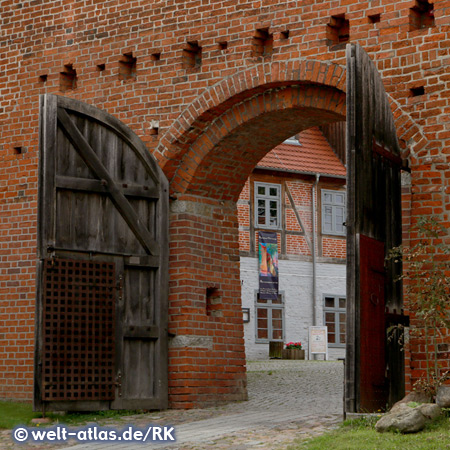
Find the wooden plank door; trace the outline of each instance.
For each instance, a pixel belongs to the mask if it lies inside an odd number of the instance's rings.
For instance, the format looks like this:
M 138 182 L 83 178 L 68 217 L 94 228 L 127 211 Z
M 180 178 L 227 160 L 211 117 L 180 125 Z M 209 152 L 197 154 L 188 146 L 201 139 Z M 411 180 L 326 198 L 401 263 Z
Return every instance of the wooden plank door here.
M 384 264 L 385 254 L 383 242 L 361 235 L 360 241 L 360 322 L 365 325 L 360 328 L 360 370 L 361 374 L 360 381 L 360 401 L 361 409 L 375 411 L 385 408 L 388 396 L 388 386 L 386 376 L 386 335 L 385 312 L 385 273 Z
M 119 409 L 128 408 L 161 409 L 168 407 L 167 375 L 168 219 L 168 183 L 163 173 L 140 139 L 125 125 L 105 112 L 81 102 L 55 95 L 43 95 L 40 100 L 40 148 L 39 171 L 38 246 L 39 255 L 37 301 L 35 368 L 35 409 L 78 410 Z
M 359 45 L 347 44 L 347 171 L 348 175 L 347 218 L 347 328 L 345 390 L 345 410 L 349 412 L 374 411 L 401 397 L 404 390 L 404 357 L 398 346 L 390 346 L 386 339 L 386 326 L 387 318 L 401 321 L 402 303 L 401 283 L 395 282 L 401 269 L 383 260 L 390 249 L 401 244 L 401 183 L 400 172 L 403 166 L 391 109 L 382 81 L 375 66 L 366 53 Z M 391 371 L 386 361 L 395 361 L 396 372 Z M 395 393 L 392 386 L 399 386 Z

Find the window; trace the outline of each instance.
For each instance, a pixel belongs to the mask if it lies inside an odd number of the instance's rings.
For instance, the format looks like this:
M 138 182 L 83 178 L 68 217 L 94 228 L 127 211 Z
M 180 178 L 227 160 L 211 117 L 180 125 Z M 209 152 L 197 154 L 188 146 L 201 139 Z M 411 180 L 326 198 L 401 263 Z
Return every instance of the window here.
M 257 294 L 256 305 L 256 343 L 266 343 L 270 341 L 284 341 L 284 307 L 281 294 L 279 295 L 277 300 L 265 300 L 259 299 L 259 294 Z
M 281 185 L 265 183 L 259 183 L 255 182 L 255 226 L 258 228 L 262 228 L 279 229 L 281 225 Z
M 328 328 L 328 344 L 332 347 L 345 347 L 346 327 L 346 298 L 342 296 L 325 295 L 324 298 L 324 323 Z
M 301 146 L 301 144 L 297 138 L 296 136 L 293 136 L 287 139 L 283 142 L 284 144 L 293 145 Z
M 345 236 L 345 228 L 344 224 L 346 216 L 346 193 L 343 191 L 322 190 L 322 233 L 325 234 L 340 235 Z

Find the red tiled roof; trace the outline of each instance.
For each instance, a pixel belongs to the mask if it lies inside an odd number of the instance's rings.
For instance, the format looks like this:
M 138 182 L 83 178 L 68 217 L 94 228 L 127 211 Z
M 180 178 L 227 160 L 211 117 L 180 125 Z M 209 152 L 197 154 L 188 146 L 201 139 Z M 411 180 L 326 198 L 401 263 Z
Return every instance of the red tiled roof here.
M 344 176 L 346 175 L 346 169 L 342 163 L 333 151 L 327 140 L 318 127 L 315 127 L 299 133 L 298 137 L 300 145 L 282 143 L 269 152 L 257 165 L 258 168 L 272 168 L 281 170 Z

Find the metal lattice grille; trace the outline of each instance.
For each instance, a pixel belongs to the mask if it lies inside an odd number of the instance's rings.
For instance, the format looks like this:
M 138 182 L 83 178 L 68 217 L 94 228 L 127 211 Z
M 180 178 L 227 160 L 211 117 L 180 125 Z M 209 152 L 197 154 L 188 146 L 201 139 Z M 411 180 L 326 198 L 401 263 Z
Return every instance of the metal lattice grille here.
M 60 259 L 47 259 L 44 264 L 43 305 L 42 399 L 48 401 L 87 400 L 114 400 L 114 348 L 115 270 L 114 263 L 107 262 Z

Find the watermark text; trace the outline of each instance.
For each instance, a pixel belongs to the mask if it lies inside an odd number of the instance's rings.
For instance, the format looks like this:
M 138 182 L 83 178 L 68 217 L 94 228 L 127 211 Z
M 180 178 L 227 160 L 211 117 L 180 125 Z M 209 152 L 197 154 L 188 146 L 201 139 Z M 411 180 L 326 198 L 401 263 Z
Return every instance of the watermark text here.
M 12 431 L 12 436 L 15 441 L 20 443 L 25 442 L 63 442 L 72 439 L 82 442 L 110 442 L 117 441 L 140 442 L 161 442 L 176 441 L 174 427 L 168 426 L 149 426 L 146 428 L 141 428 L 130 426 L 120 430 L 109 427 L 102 427 L 97 425 L 93 425 L 76 429 L 67 427 L 63 425 L 46 428 L 28 427 L 23 426 L 17 427 Z

